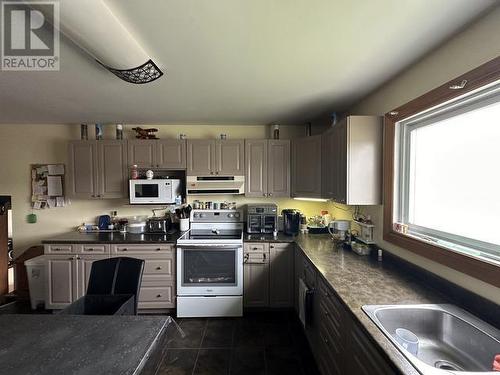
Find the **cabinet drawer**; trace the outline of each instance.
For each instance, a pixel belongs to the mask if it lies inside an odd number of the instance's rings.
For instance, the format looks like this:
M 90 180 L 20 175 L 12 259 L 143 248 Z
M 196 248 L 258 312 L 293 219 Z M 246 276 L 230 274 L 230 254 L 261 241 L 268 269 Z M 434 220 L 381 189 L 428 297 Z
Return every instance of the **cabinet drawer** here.
M 269 253 L 264 252 L 260 252 L 254 251 L 256 252 L 245 252 L 244 255 L 244 263 L 247 264 L 265 264 L 269 263 Z
M 341 337 L 335 337 L 327 326 L 326 321 L 322 319 L 320 323 L 318 349 L 319 362 L 327 369 L 326 373 L 329 374 L 341 375 L 343 373 L 342 368 L 342 362 L 345 353 L 343 341 L 341 341 Z
M 317 280 L 316 279 L 316 272 L 314 267 L 304 256 L 303 261 L 303 272 L 304 280 L 306 284 L 309 288 L 315 288 Z
M 244 251 L 247 252 L 268 252 L 269 250 L 269 244 L 267 243 L 245 243 L 244 246 Z
M 174 261 L 173 256 L 172 258 L 162 259 L 145 259 L 144 275 L 154 275 L 171 278 L 174 276 Z
M 173 282 L 160 286 L 143 285 L 140 290 L 138 307 L 143 309 L 154 308 L 175 308 L 175 286 Z
M 44 245 L 44 253 L 47 254 L 71 254 L 74 250 L 75 245 L 71 244 L 48 244 Z
M 168 244 L 162 245 L 153 245 L 131 244 L 124 244 L 122 245 L 112 245 L 111 250 L 112 254 L 120 254 L 124 256 L 127 254 L 173 254 L 173 245 Z
M 80 245 L 76 246 L 76 250 L 78 253 L 95 254 L 107 254 L 109 253 L 110 245 L 102 244 L 87 244 L 83 245 Z

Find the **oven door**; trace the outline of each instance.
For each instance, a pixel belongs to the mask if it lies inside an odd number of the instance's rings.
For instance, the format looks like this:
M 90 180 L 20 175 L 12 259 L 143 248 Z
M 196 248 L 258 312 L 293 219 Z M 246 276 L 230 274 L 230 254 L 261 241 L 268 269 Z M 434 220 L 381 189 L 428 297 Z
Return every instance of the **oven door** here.
M 214 245 L 201 245 L 179 246 L 177 249 L 177 294 L 181 296 L 216 296 L 231 295 L 233 296 L 242 295 L 243 291 L 243 250 L 241 246 L 237 245 Z

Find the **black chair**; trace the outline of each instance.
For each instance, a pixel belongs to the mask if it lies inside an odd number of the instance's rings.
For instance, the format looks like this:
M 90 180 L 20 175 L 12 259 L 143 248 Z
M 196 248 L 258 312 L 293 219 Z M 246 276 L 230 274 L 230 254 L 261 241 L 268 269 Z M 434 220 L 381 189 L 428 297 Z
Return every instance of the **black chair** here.
M 144 267 L 144 260 L 125 257 L 112 258 L 92 262 L 92 266 L 86 295 L 73 303 L 62 311 L 61 314 L 101 315 L 137 315 L 138 297 L 141 284 Z

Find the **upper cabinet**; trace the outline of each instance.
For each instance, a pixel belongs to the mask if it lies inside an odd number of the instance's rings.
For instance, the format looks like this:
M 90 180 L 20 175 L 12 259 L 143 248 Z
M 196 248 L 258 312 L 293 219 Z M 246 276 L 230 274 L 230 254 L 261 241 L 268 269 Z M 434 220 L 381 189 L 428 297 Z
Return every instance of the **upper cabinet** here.
M 322 186 L 322 171 L 321 167 L 322 163 L 322 139 L 321 135 L 293 139 L 292 144 L 292 164 L 293 168 L 292 179 L 292 197 L 321 198 Z
M 142 140 L 136 139 L 134 140 L 128 140 L 128 164 L 146 168 L 149 167 L 155 168 L 176 169 L 186 169 L 186 141 L 184 140 L 171 139 L 149 140 Z
M 75 198 L 122 198 L 127 196 L 126 184 L 127 176 L 127 167 L 126 163 L 127 157 L 126 143 L 122 141 L 112 140 L 104 140 L 100 141 L 73 141 L 68 144 L 68 162 L 67 185 L 68 195 Z
M 290 197 L 290 140 L 246 140 L 245 144 L 246 162 L 246 177 L 245 181 L 246 185 L 245 194 L 248 197 L 264 197 L 268 196 L 279 197 Z
M 322 144 L 323 162 L 322 171 L 324 178 L 322 186 L 322 197 L 335 200 L 340 203 L 351 205 L 374 205 L 381 204 L 382 141 L 383 129 L 382 118 L 375 116 L 349 116 L 323 134 Z
M 244 164 L 244 140 L 187 140 L 187 175 L 244 175 L 245 171 Z

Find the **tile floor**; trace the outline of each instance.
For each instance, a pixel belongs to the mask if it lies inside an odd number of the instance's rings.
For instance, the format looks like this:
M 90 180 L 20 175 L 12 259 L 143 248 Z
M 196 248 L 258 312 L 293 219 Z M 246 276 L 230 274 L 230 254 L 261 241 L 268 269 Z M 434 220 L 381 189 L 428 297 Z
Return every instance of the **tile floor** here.
M 182 338 L 172 324 L 169 328 L 170 338 L 167 343 L 167 349 L 156 375 L 178 375 L 191 374 L 202 375 L 272 375 L 276 374 L 299 375 L 311 375 L 318 374 L 317 369 L 305 337 L 293 313 L 281 312 L 279 313 L 249 313 L 241 318 L 179 319 L 177 320 L 187 337 Z

